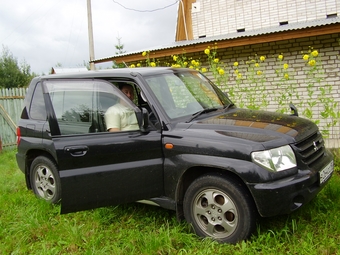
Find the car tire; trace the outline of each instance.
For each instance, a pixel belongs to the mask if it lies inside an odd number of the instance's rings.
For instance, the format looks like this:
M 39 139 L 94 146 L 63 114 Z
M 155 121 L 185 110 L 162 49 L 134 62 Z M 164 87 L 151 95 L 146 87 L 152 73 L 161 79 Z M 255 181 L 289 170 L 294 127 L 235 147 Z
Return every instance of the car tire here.
M 193 182 L 188 188 L 185 194 L 183 207 L 185 219 L 192 227 L 195 233 L 202 237 L 209 237 L 214 239 L 219 242 L 232 243 L 247 239 L 255 229 L 256 225 L 257 213 L 252 199 L 247 191 L 243 187 L 240 182 L 235 179 L 228 180 L 226 177 L 222 177 L 215 175 L 204 175 Z
M 38 156 L 40 157 L 35 158 L 32 163 L 30 169 L 30 183 L 33 191 L 37 197 L 45 200 L 50 203 L 54 204 L 58 202 L 61 198 L 61 185 L 57 167 L 53 161 L 48 158 L 43 156 Z

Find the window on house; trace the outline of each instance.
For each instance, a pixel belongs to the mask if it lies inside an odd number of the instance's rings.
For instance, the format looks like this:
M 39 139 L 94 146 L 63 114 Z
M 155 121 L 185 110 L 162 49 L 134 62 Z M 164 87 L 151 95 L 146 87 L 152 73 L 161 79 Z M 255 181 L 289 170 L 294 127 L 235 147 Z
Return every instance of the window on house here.
M 334 14 L 327 14 L 327 19 L 330 18 L 336 18 L 337 17 L 337 13 L 332 13 Z

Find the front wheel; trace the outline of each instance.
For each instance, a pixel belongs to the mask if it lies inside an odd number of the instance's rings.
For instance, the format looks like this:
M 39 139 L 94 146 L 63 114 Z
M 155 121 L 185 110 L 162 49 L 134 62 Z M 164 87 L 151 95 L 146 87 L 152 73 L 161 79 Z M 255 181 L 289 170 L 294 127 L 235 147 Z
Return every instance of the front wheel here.
M 248 192 L 241 186 L 239 182 L 233 179 L 229 180 L 224 177 L 220 177 L 215 175 L 204 175 L 193 182 L 186 191 L 184 199 L 184 215 L 188 223 L 191 224 L 196 234 L 202 237 L 210 237 L 220 242 L 235 243 L 248 238 L 255 229 L 257 213 L 255 210 L 254 204 Z
M 50 203 L 57 203 L 61 198 L 61 187 L 60 180 L 57 168 L 54 162 L 48 158 L 43 156 L 39 156 L 33 160 L 30 170 L 30 183 L 34 193 L 37 197 L 45 200 Z

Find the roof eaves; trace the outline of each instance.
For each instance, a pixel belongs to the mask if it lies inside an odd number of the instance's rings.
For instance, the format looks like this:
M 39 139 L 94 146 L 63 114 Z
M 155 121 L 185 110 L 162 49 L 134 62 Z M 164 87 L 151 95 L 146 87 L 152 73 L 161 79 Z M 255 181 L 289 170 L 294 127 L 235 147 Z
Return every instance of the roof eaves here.
M 133 55 L 140 54 L 145 51 L 156 51 L 174 48 L 206 43 L 220 41 L 224 40 L 228 40 L 245 37 L 251 37 L 268 34 L 289 31 L 294 30 L 298 30 L 315 27 L 323 26 L 340 23 L 340 18 L 338 17 L 316 20 L 300 22 L 291 23 L 284 25 L 272 27 L 258 29 L 241 32 L 238 32 L 221 35 L 202 38 L 192 40 L 184 41 L 178 41 L 171 44 L 165 46 L 161 46 L 130 52 L 123 54 L 97 59 L 92 62 L 102 62 L 106 60 L 114 59 L 116 57 L 121 57 Z

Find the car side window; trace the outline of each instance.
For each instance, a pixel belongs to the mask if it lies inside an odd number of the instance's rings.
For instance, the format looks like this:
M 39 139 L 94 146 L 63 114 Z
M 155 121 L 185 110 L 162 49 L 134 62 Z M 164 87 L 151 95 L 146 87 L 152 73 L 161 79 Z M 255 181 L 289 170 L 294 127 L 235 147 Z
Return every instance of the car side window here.
M 135 131 L 140 129 L 137 119 L 136 113 L 131 105 L 136 106 L 136 102 L 138 105 L 138 98 L 136 95 L 136 88 L 134 83 L 128 82 L 114 82 L 113 84 L 122 92 L 123 96 L 119 98 L 117 102 L 107 109 L 104 116 L 106 125 L 108 131 L 112 132 L 127 131 Z
M 47 117 L 45 105 L 44 101 L 42 88 L 41 83 L 38 83 L 36 86 L 31 102 L 30 111 L 29 110 L 31 118 L 37 120 L 46 120 Z
M 61 135 L 84 134 L 90 133 L 103 132 L 107 131 L 104 115 L 108 108 L 118 103 L 120 98 L 122 96 L 120 90 L 108 82 L 99 80 L 51 80 L 45 82 L 54 109 L 54 113 L 58 123 Z

